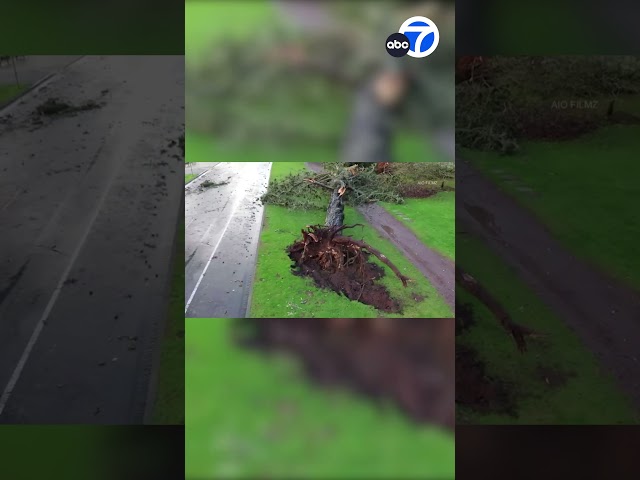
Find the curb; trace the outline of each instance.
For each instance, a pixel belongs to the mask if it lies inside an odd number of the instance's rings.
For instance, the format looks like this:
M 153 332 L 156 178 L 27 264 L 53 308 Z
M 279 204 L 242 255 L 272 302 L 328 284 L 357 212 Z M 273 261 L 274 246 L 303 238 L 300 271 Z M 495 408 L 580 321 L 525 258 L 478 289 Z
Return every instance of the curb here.
M 249 318 L 251 303 L 252 298 L 254 289 L 254 283 L 257 266 L 258 258 L 258 254 L 260 243 L 260 238 L 258 238 L 258 251 L 256 251 L 256 257 L 253 270 L 251 277 L 250 289 L 247 298 L 247 306 L 244 314 L 244 318 Z M 263 205 L 260 221 L 260 235 L 262 232 L 264 227 L 265 213 L 266 205 Z M 269 170 L 269 179 L 270 177 L 271 170 L 272 164 Z
M 202 162 L 205 163 L 211 163 L 211 168 L 210 168 L 207 170 L 198 175 L 187 183 L 185 185 L 185 190 L 186 188 L 186 187 L 199 178 L 212 170 L 215 166 L 219 164 L 221 162 Z
M 187 183 L 185 184 L 185 188 L 192 183 L 202 176 L 211 171 L 211 169 L 207 170 L 198 175 Z
M 21 93 L 4 104 L 0 105 L 0 115 L 2 112 L 15 104 L 24 97 L 32 92 L 42 86 L 54 77 L 58 75 L 58 72 L 56 72 L 48 75 L 39 80 L 34 84 Z
M 165 334 L 169 323 L 172 320 L 167 313 L 164 319 L 160 321 L 157 330 L 157 341 L 153 348 L 151 355 L 151 368 L 147 385 L 147 389 L 143 414 L 143 425 L 156 425 L 153 421 L 153 415 L 155 410 L 160 372 L 160 364 L 162 357 L 162 347 Z M 170 259 L 171 265 L 173 266 L 177 257 L 180 253 L 177 248 L 177 238 L 179 230 L 180 222 L 184 222 L 184 195 L 181 195 L 181 208 L 178 213 L 178 217 L 175 228 L 175 234 L 173 252 Z M 172 282 L 170 281 L 168 287 L 169 297 L 172 289 Z M 170 299 L 167 305 L 167 310 L 170 303 Z
M 20 100 L 27 95 L 38 89 L 43 86 L 57 76 L 63 71 L 75 63 L 86 57 L 83 55 L 65 65 L 58 70 L 43 77 L 17 96 L 7 102 L 7 103 L 0 105 L 0 114 L 14 105 Z

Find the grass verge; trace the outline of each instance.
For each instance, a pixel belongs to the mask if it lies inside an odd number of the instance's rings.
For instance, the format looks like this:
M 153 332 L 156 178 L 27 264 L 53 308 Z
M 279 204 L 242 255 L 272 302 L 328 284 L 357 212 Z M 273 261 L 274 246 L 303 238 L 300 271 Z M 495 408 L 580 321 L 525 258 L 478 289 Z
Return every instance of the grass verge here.
M 464 408 L 457 408 L 457 421 L 466 424 L 622 424 L 637 423 L 640 419 L 629 401 L 616 385 L 612 376 L 601 368 L 596 359 L 581 343 L 574 333 L 537 298 L 491 250 L 475 237 L 466 234 L 458 237 L 458 262 L 503 303 L 516 321 L 546 335 L 544 339 L 530 341 L 529 351 L 523 355 L 518 352 L 512 340 L 485 307 L 463 291 L 457 291 L 458 300 L 472 305 L 477 323 L 456 338 L 458 343 L 472 347 L 479 352 L 480 360 L 486 363 L 487 375 L 508 385 L 516 397 L 518 418 L 499 414 L 480 414 Z M 553 372 L 558 384 L 549 384 L 543 372 Z
M 577 139 L 563 142 L 525 142 L 517 155 L 506 157 L 493 152 L 464 151 L 464 156 L 522 205 L 532 211 L 568 249 L 608 273 L 636 288 L 640 288 L 640 257 L 629 254 L 636 246 L 640 233 L 640 220 L 633 199 L 640 195 L 637 179 L 638 166 L 635 152 L 640 151 L 640 126 L 614 125 Z
M 229 330 L 232 319 L 187 319 L 185 376 L 186 380 L 186 477 L 191 478 L 433 478 L 441 479 L 453 478 L 455 470 L 454 436 L 435 428 L 415 426 L 391 407 L 378 409 L 365 400 L 341 391 L 329 391 L 311 385 L 302 378 L 297 365 L 288 357 L 267 357 L 235 347 L 229 340 Z
M 23 92 L 28 88 L 26 85 L 21 85 L 12 84 L 8 85 L 0 85 L 0 107 L 8 103 Z
M 184 392 L 184 369 L 185 347 L 184 339 L 185 331 L 184 310 L 184 240 L 185 232 L 184 221 L 180 221 L 176 241 L 176 252 L 173 265 L 173 276 L 170 296 L 169 313 L 162 341 L 158 382 L 154 410 L 152 416 L 152 424 L 184 424 Z
M 455 192 L 442 192 L 428 198 L 406 198 L 404 204 L 380 203 L 383 207 L 413 232 L 422 243 L 450 259 L 455 260 Z

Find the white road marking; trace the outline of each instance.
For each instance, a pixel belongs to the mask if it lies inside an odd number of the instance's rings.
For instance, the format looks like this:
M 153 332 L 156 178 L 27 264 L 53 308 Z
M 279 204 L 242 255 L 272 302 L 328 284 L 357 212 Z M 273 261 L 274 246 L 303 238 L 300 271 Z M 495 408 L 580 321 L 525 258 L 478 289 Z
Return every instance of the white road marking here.
M 79 241 L 71 257 L 38 322 L 8 382 L 0 398 L 0 413 L 1 415 L 19 378 L 34 346 L 43 328 L 44 324 L 55 304 L 62 288 L 83 247 L 104 202 L 117 173 L 117 169 L 115 168 L 107 186 L 104 190 L 88 224 Z M 121 158 L 125 152 L 123 151 L 119 157 L 115 157 L 116 159 Z
M 198 175 L 191 180 L 185 185 L 185 189 L 194 182 L 200 178 L 205 176 L 205 175 L 211 171 L 211 169 L 210 169 Z
M 228 220 L 220 235 L 219 239 L 214 248 L 191 294 L 185 307 L 185 315 L 199 287 L 201 282 L 204 277 L 209 266 L 219 247 L 240 203 L 240 202 L 244 197 L 244 195 L 239 195 L 236 200 L 234 204 Z
M 250 184 L 255 181 L 255 177 L 259 176 L 259 171 L 252 165 L 238 163 L 233 166 L 240 166 L 244 169 L 249 169 L 249 174 L 241 171 L 236 174 L 236 177 L 241 179 L 239 183 L 234 190 L 238 194 L 232 207 L 229 217 L 211 254 L 185 306 L 185 316 L 209 267 L 221 243 L 238 208 L 245 197 L 248 190 L 245 186 Z

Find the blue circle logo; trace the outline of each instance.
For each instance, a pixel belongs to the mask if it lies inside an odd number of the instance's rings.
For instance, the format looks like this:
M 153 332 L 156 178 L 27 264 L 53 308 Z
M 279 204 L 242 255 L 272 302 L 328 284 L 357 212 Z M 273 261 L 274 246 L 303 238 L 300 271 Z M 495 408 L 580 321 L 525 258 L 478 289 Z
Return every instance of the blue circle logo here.
M 425 17 L 419 16 L 415 16 L 406 20 L 400 28 L 399 33 L 403 34 L 409 39 L 410 45 L 407 55 L 416 58 L 422 58 L 427 56 L 434 52 L 438 45 L 439 41 L 439 30 L 433 21 Z

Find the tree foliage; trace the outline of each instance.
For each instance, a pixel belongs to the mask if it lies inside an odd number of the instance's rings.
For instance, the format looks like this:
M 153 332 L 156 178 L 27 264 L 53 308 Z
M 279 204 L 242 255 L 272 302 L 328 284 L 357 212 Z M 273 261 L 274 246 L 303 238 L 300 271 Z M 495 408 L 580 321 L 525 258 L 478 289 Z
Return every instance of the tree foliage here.
M 403 115 L 405 125 L 420 126 L 429 122 L 452 123 L 453 87 L 453 42 L 441 41 L 438 54 L 433 55 L 430 62 L 416 62 L 409 58 L 392 59 L 381 46 L 380 32 L 396 31 L 400 22 L 406 19 L 406 2 L 358 2 L 357 8 L 349 2 L 330 2 L 326 7 L 332 14 L 332 23 L 328 28 L 311 31 L 299 30 L 281 20 L 268 20 L 248 38 L 232 37 L 220 40 L 201 64 L 189 67 L 186 90 L 188 122 L 192 130 L 215 136 L 219 141 L 238 144 L 250 141 L 254 145 L 290 145 L 295 144 L 336 146 L 342 138 L 354 91 L 378 69 L 392 62 L 409 72 L 414 81 Z M 442 36 L 446 36 L 447 27 L 441 27 Z M 438 11 L 436 21 L 445 15 Z
M 343 185 L 347 189 L 344 198 L 346 204 L 355 206 L 376 201 L 384 201 L 402 204 L 404 200 L 398 191 L 398 185 L 391 181 L 390 176 L 375 174 L 375 165 L 365 166 L 352 166 L 350 170 L 342 163 L 330 163 L 325 165 L 325 170 L 321 173 L 314 173 L 306 171 L 288 175 L 281 179 L 273 180 L 270 184 L 267 192 L 262 199 L 264 203 L 283 206 L 292 209 L 326 209 L 330 198 L 331 192 Z
M 586 101 L 616 98 L 621 95 L 640 94 L 640 59 L 636 57 L 617 56 L 613 57 L 599 56 L 588 57 L 576 56 L 541 57 L 515 57 L 487 57 L 483 65 L 478 68 L 474 77 L 456 85 L 456 140 L 459 145 L 470 148 L 496 151 L 507 154 L 516 152 L 522 139 L 535 132 L 537 125 L 557 123 L 559 129 L 564 125 L 574 125 L 573 130 L 578 131 L 582 123 L 587 127 L 606 122 L 602 109 L 552 109 L 552 101 Z
M 437 181 L 438 187 L 442 181 L 452 181 L 455 177 L 455 164 L 450 162 L 434 163 L 394 163 L 389 168 L 389 172 L 385 174 L 376 174 L 374 164 L 364 164 L 350 165 L 339 162 L 323 164 L 324 170 L 320 173 L 304 171 L 271 181 L 267 192 L 262 198 L 262 202 L 299 210 L 316 209 L 326 209 L 332 191 L 343 181 L 347 189 L 344 198 L 346 204 L 355 206 L 376 201 L 384 201 L 394 203 L 404 203 L 402 192 L 409 185 L 433 184 Z

